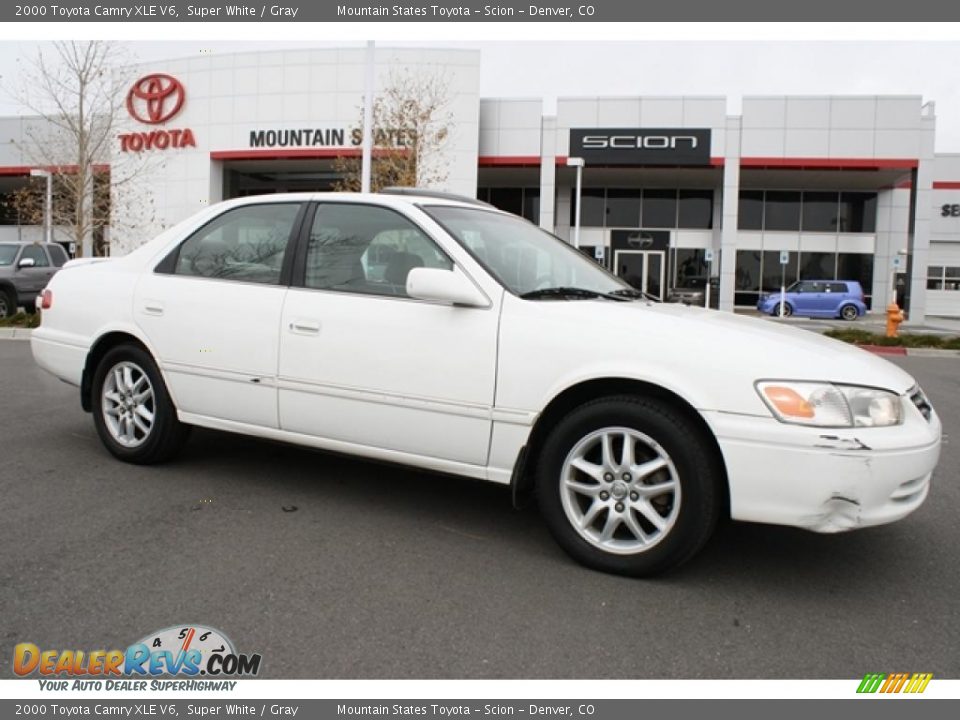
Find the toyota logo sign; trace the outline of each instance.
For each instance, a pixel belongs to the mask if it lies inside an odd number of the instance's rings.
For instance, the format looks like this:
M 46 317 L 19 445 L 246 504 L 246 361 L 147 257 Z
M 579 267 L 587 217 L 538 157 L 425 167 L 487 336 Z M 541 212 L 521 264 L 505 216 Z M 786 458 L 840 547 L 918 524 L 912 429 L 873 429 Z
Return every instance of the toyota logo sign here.
M 141 77 L 131 87 L 126 99 L 126 104 L 129 114 L 141 123 L 150 124 L 160 124 L 174 117 L 182 108 L 185 98 L 185 91 L 181 82 L 169 74 L 155 73 Z

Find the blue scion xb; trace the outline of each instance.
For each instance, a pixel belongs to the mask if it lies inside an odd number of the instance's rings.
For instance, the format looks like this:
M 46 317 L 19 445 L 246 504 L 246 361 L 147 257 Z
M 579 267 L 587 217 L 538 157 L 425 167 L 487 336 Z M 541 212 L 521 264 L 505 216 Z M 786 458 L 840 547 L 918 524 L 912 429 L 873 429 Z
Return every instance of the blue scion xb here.
M 846 320 L 853 320 L 866 313 L 867 309 L 862 288 L 859 282 L 844 280 L 803 280 L 794 283 L 786 288 L 784 316 L 796 315 L 814 317 L 842 318 Z M 776 316 L 780 315 L 780 292 L 762 293 L 757 306 L 758 311 Z

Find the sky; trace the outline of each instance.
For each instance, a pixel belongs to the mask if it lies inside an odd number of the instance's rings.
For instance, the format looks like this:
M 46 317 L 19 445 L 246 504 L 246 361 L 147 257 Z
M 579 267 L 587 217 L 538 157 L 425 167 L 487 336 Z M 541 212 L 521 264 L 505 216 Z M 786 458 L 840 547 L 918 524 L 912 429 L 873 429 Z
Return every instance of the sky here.
M 920 96 L 937 104 L 937 152 L 960 152 L 960 42 L 942 41 L 893 42 L 884 40 L 833 41 L 720 41 L 687 40 L 622 42 L 566 41 L 400 42 L 381 40 L 380 45 L 473 48 L 482 52 L 480 86 L 481 97 L 543 97 L 546 113 L 553 113 L 557 96 L 598 95 L 726 95 L 729 113 L 739 113 L 741 97 L 753 95 L 894 94 Z M 313 43 L 304 41 L 258 42 L 245 41 L 138 41 L 126 43 L 137 60 L 146 61 L 193 56 L 202 52 L 239 52 L 260 49 L 360 46 L 359 42 Z M 0 88 L 14 79 L 18 58 L 32 57 L 43 43 L 1 40 L 0 51 Z M 8 94 L 0 92 L 0 115 L 17 114 L 22 111 Z

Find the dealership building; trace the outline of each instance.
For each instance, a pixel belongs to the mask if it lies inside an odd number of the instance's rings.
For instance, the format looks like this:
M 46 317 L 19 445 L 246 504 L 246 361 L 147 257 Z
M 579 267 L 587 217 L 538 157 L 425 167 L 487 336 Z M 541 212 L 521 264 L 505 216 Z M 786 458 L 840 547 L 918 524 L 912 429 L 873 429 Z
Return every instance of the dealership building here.
M 644 96 L 641 81 L 633 94 L 615 97 L 560 97 L 548 115 L 540 98 L 484 98 L 479 95 L 480 52 L 472 50 L 376 48 L 375 83 L 381 88 L 401 75 L 442 78 L 447 88 L 448 136 L 434 157 L 436 188 L 477 198 L 525 217 L 566 240 L 646 292 L 664 298 L 669 288 L 709 275 L 717 277 L 720 309 L 755 306 L 759 295 L 799 279 L 859 280 L 873 309 L 883 310 L 895 290 L 915 323 L 929 316 L 960 316 L 960 154 L 935 154 L 935 104 L 918 96 L 745 96 L 734 115 L 725 96 Z M 222 54 L 154 62 L 139 67 L 115 141 L 102 163 L 117 177 L 135 163 L 148 168 L 114 188 L 114 210 L 149 205 L 153 216 L 140 227 L 111 228 L 112 253 L 128 252 L 156 232 L 219 200 L 259 193 L 332 189 L 340 177 L 338 158 L 357 156 L 366 51 L 350 48 Z M 36 118 L 0 117 L 0 195 L 22 186 L 33 167 L 22 148 L 23 137 Z M 0 214 L 0 239 L 38 237 L 37 227 L 23 227 L 9 208 Z M 382 136 L 380 143 L 402 149 L 407 141 L 401 127 Z

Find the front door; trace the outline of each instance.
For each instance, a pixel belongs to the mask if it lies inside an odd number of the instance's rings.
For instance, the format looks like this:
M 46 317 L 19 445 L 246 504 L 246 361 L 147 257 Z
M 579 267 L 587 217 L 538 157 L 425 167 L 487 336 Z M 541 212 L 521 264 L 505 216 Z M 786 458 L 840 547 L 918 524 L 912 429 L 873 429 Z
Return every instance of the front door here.
M 615 256 L 615 266 L 616 274 L 636 289 L 662 300 L 664 296 L 665 260 L 665 251 L 617 250 Z
M 57 268 L 52 265 L 49 260 L 43 246 L 36 244 L 25 244 L 16 263 L 16 279 L 20 296 L 26 298 L 28 302 L 33 300 L 35 295 L 39 294 L 44 289 Z M 32 260 L 34 265 L 26 266 L 19 265 L 25 260 Z
M 487 462 L 495 384 L 498 313 L 498 299 L 486 308 L 467 308 L 412 299 L 406 293 L 407 274 L 415 267 L 431 267 L 463 272 L 423 230 L 396 210 L 357 203 L 321 203 L 311 224 L 305 250 L 297 257 L 303 276 L 295 277 L 284 306 L 280 334 L 279 397 L 280 426 L 284 430 L 340 442 L 473 465 L 483 465 Z

